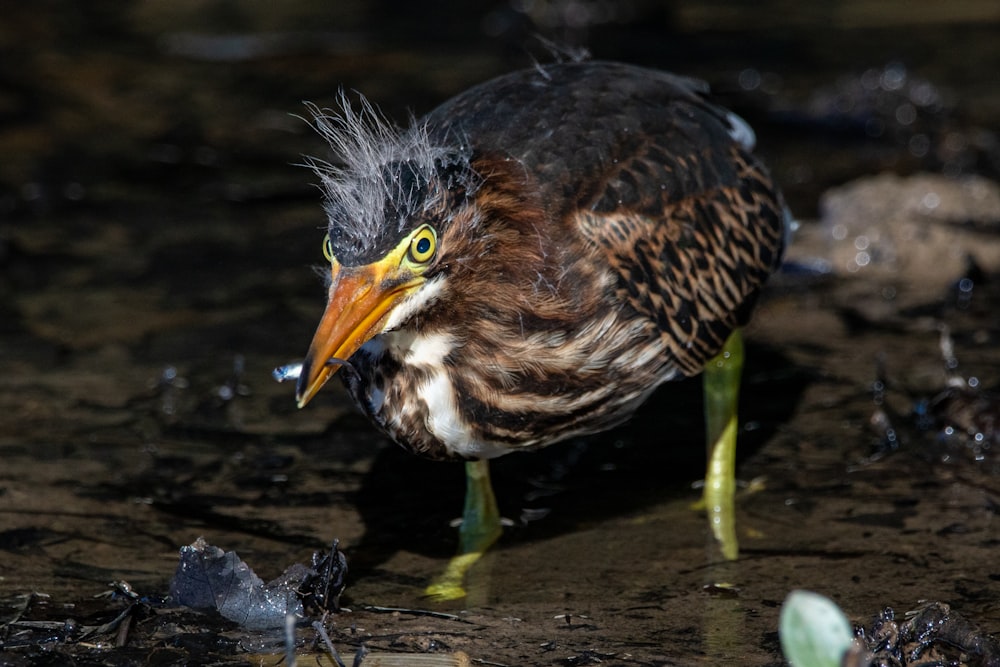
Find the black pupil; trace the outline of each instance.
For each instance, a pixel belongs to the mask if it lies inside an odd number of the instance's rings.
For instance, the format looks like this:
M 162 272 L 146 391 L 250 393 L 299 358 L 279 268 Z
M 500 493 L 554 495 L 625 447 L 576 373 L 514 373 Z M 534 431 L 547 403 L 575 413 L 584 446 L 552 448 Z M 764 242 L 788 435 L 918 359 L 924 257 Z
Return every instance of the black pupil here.
M 429 239 L 425 237 L 418 240 L 416 246 L 417 254 L 422 255 L 426 253 L 430 250 L 431 243 Z

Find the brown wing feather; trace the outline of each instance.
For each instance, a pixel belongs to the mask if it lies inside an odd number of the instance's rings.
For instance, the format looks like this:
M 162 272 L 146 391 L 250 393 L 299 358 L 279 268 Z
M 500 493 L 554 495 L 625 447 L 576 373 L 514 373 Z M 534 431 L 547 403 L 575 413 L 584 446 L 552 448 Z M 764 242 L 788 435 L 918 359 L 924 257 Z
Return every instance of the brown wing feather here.
M 670 195 L 677 191 L 661 187 L 665 179 L 685 178 L 678 173 L 685 170 L 689 179 L 695 156 L 681 154 L 658 160 L 662 152 L 653 147 L 627 161 L 619 161 L 620 169 L 609 174 L 605 192 L 591 207 L 575 216 L 581 232 L 603 249 L 618 280 L 618 299 L 656 322 L 679 368 L 687 375 L 697 374 L 720 349 L 732 329 L 746 322 L 759 290 L 780 259 L 783 233 L 784 205 L 763 168 L 735 142 L 715 152 L 703 151 L 694 170 L 704 172 L 708 164 L 724 161 L 733 169 L 731 182 L 718 182 L 679 198 Z M 630 202 L 614 198 L 626 182 L 630 190 L 646 194 Z
M 682 372 L 695 375 L 719 349 L 732 329 L 746 321 L 759 289 L 780 260 L 785 212 L 781 197 L 764 169 L 737 138 L 737 122 L 730 113 L 706 100 L 707 86 L 695 80 L 621 64 L 594 62 L 550 66 L 507 75 L 472 89 L 441 106 L 426 118 L 430 138 L 457 138 L 469 142 L 475 155 L 511 155 L 526 173 L 547 213 L 549 238 L 559 238 L 579 232 L 607 253 L 607 263 L 618 278 L 618 300 L 655 321 Z

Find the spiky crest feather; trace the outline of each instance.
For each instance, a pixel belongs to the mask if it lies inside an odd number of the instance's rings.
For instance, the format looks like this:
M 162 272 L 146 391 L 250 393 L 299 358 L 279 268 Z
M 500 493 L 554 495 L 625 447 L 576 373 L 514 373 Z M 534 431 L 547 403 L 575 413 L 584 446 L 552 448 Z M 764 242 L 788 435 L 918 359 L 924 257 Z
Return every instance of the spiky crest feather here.
M 429 138 L 427 126 L 411 118 L 411 127 L 404 131 L 395 126 L 362 95 L 357 110 L 345 91 L 338 94 L 338 109 L 322 109 L 311 103 L 306 104 L 316 129 L 326 140 L 337 159 L 336 163 L 309 157 L 305 162 L 319 175 L 334 253 L 341 263 L 356 264 L 374 260 L 396 245 L 402 237 L 431 212 L 444 209 L 449 188 L 459 190 L 465 196 L 471 195 L 477 181 L 469 165 L 471 152 L 464 141 L 452 142 L 446 147 L 433 144 Z

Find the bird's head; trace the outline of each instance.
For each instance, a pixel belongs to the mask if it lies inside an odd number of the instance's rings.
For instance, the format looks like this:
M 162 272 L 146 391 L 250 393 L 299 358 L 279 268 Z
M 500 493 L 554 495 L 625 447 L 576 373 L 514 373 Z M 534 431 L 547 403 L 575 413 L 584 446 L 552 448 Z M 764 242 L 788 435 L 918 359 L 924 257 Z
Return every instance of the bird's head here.
M 359 113 L 343 98 L 340 113 L 331 116 L 311 107 L 317 127 L 341 159 L 338 165 L 313 160 L 309 161 L 321 179 L 329 225 L 322 250 L 329 263 L 328 302 L 302 366 L 296 390 L 297 405 L 304 406 L 339 368 L 329 360 L 346 360 L 374 336 L 398 328 L 433 304 L 444 289 L 457 249 L 449 247 L 449 239 L 466 237 L 458 228 L 467 227 L 475 216 L 473 197 L 480 182 L 470 163 L 469 151 L 458 142 L 449 147 L 435 147 L 429 140 L 426 130 L 417 125 L 402 134 L 386 123 L 364 99 Z

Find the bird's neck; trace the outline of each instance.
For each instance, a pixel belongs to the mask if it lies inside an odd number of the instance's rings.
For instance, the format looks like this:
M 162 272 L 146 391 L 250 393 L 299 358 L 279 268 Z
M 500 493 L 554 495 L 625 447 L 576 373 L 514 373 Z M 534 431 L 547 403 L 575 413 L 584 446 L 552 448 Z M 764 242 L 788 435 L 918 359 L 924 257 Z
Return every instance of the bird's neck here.
M 403 447 L 428 458 L 492 458 L 506 451 L 479 437 L 457 407 L 459 399 L 449 371 L 453 356 L 463 344 L 457 335 L 443 331 L 420 331 L 414 328 L 404 328 L 374 337 L 351 358 L 356 372 L 344 376 L 348 389 L 358 405 L 386 434 Z

